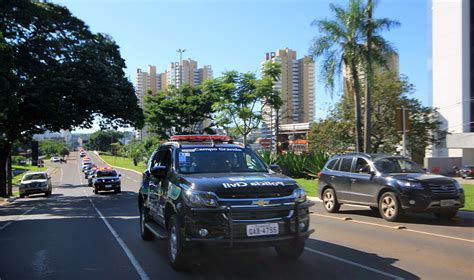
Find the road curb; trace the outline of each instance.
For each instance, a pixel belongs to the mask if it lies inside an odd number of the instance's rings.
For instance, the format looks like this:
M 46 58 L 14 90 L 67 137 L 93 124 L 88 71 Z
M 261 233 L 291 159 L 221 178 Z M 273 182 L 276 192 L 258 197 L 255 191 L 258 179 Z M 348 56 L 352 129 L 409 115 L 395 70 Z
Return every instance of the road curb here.
M 127 168 L 116 166 L 113 165 L 109 163 L 102 158 L 97 151 L 93 151 L 94 154 L 102 161 L 108 165 L 118 169 L 121 169 L 133 172 L 137 174 L 142 175 L 142 173 L 138 172 L 138 171 Z

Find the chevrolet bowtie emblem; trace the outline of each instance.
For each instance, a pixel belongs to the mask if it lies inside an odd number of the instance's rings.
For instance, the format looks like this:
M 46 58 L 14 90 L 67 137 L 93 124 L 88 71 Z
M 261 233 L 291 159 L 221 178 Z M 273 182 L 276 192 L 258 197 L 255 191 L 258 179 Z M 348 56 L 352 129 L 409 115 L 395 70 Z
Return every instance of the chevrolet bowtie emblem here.
M 251 204 L 256 205 L 263 206 L 269 204 L 269 201 L 263 200 L 256 200 L 258 201 L 253 201 L 253 203 Z

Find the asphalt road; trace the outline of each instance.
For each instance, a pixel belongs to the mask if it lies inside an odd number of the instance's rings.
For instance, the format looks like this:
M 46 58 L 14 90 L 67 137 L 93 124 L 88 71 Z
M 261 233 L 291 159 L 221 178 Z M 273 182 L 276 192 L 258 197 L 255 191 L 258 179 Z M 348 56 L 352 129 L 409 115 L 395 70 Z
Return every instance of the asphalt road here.
M 289 262 L 279 259 L 273 249 L 243 250 L 206 250 L 193 255 L 193 267 L 190 272 L 178 273 L 172 270 L 168 263 L 165 240 L 144 241 L 140 238 L 137 201 L 140 174 L 122 169 L 122 194 L 104 193 L 95 196 L 80 171 L 77 158 L 74 154 L 66 164 L 54 164 L 61 168 L 53 176 L 53 195 L 47 198 L 40 195 L 17 200 L 9 205 L 0 207 L 0 279 L 208 279 L 419 279 L 474 279 L 474 215 L 461 212 L 453 221 L 440 221 L 429 215 L 410 215 L 400 223 L 387 223 L 367 208 L 343 206 L 340 214 L 328 214 L 323 209 L 321 203 L 317 203 L 313 210 L 311 225 L 316 231 L 307 242 L 306 250 L 298 262 Z M 93 161 L 104 165 L 97 157 L 89 153 Z

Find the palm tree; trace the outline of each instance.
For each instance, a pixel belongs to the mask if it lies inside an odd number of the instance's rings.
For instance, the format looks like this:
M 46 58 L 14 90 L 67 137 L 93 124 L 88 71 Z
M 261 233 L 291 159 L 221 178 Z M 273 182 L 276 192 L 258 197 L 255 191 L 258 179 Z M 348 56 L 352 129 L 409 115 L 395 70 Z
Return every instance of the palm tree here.
M 348 77 L 345 81 L 347 89 L 352 93 L 354 101 L 354 110 L 356 123 L 355 135 L 356 133 L 356 151 L 362 151 L 362 128 L 361 105 L 361 87 L 364 83 L 361 79 L 362 74 L 366 73 L 368 51 L 367 42 L 367 34 L 370 33 L 371 37 L 371 51 L 369 54 L 374 62 L 380 65 L 384 66 L 389 55 L 394 53 L 394 49 L 380 34 L 381 31 L 388 30 L 392 27 L 400 25 L 399 23 L 386 18 L 369 20 L 368 14 L 372 12 L 373 7 L 367 9 L 361 0 L 350 0 L 349 5 L 347 9 L 331 4 L 330 8 L 335 17 L 333 20 L 316 20 L 311 24 L 319 29 L 320 34 L 314 38 L 311 48 L 311 54 L 315 57 L 322 57 L 321 76 L 327 89 L 332 93 L 334 88 L 334 81 L 336 76 L 340 77 L 343 67 Z

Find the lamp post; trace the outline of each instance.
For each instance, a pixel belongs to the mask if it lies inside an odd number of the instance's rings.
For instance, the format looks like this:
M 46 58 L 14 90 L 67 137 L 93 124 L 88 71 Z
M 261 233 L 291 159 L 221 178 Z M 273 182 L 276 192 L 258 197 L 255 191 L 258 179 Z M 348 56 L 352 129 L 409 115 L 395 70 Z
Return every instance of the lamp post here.
M 182 83 L 182 54 L 187 50 L 185 49 L 177 49 L 179 50 L 175 50 L 179 53 L 180 57 L 179 68 L 180 78 L 179 83 L 179 87 L 181 87 Z

